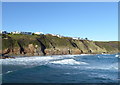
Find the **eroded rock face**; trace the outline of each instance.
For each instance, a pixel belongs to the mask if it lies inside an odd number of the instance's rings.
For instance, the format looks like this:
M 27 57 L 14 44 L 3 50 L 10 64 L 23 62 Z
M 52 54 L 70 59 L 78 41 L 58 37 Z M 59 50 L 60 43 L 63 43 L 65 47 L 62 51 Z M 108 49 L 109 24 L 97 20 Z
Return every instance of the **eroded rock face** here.
M 58 55 L 67 54 L 66 50 L 62 51 L 64 50 L 59 49 L 55 49 L 51 48 L 53 49 L 46 49 L 45 51 L 46 55 Z
M 59 55 L 74 54 L 91 53 L 101 53 L 118 52 L 117 45 L 115 42 L 113 45 L 111 41 L 110 46 L 111 44 L 110 48 L 111 48 L 110 50 L 105 47 L 107 44 L 107 47 L 109 47 L 109 43 L 97 42 L 85 40 L 76 40 L 64 38 L 60 38 L 54 37 L 52 35 L 51 40 L 49 37 L 51 36 L 45 36 L 40 38 L 39 36 L 36 38 L 31 38 L 29 39 L 27 35 L 27 40 L 23 39 L 18 40 L 12 39 L 12 37 L 6 41 L 6 39 L 3 44 L 4 45 L 6 45 L 8 41 L 11 40 L 10 42 L 5 49 L 1 50 L 0 51 L 1 54 L 19 55 L 34 56 L 52 55 Z M 23 36 L 22 38 L 24 38 Z M 6 44 L 4 44 L 5 42 Z M 25 41 L 22 41 L 23 40 Z
M 33 44 L 29 44 L 28 46 L 29 52 L 33 54 L 34 52 L 35 47 L 34 46 Z
M 40 46 L 31 44 L 29 44 L 28 47 L 22 48 L 23 49 L 25 49 L 21 51 L 21 48 L 22 47 L 16 47 L 12 49 L 8 49 L 8 48 L 4 50 L 3 51 L 4 54 L 9 54 L 20 55 L 35 56 L 51 55 L 62 55 L 71 54 L 75 54 L 90 53 L 103 53 L 101 52 L 107 53 L 107 51 L 104 47 L 103 49 L 95 45 L 93 46 L 95 47 L 92 47 L 88 46 L 88 48 L 80 44 L 79 46 L 78 44 L 78 48 L 69 48 L 63 47 L 57 48 L 59 47 L 53 48 L 48 48 L 44 49 L 44 52 L 42 51 Z
M 1 53 L 6 54 L 10 53 L 10 49 L 8 48 L 6 49 Z
M 13 50 L 13 54 L 18 55 L 20 54 L 20 48 L 19 47 L 15 47 Z
M 38 45 L 29 44 L 27 49 L 26 47 L 25 50 L 26 55 L 31 56 L 31 55 L 34 56 L 43 56 L 45 54 L 41 51 L 41 47 L 38 47 Z

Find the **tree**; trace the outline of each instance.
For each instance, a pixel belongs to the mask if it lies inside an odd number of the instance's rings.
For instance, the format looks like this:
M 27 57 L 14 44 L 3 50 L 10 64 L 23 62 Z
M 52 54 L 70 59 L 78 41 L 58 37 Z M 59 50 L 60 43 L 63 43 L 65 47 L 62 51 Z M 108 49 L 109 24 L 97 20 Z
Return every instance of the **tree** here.
M 32 33 L 32 35 L 35 35 L 35 33 Z
M 85 40 L 88 40 L 88 38 L 85 38 Z

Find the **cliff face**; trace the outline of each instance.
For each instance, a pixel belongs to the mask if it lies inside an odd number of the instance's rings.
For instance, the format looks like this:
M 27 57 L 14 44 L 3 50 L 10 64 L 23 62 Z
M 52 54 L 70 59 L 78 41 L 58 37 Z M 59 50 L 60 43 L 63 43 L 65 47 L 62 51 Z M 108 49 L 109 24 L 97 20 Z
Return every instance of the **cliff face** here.
M 117 53 L 118 51 L 118 42 L 98 42 L 86 40 L 75 40 L 69 37 L 64 37 L 60 38 L 56 36 L 53 36 L 49 34 L 47 35 L 38 35 L 40 36 L 36 35 L 2 35 L 2 52 L 0 49 L 1 54 L 16 55 L 30 56 L 47 55 L 53 55 L 70 54 L 75 54 L 90 53 L 88 54 L 94 53 L 92 54 L 101 53 Z

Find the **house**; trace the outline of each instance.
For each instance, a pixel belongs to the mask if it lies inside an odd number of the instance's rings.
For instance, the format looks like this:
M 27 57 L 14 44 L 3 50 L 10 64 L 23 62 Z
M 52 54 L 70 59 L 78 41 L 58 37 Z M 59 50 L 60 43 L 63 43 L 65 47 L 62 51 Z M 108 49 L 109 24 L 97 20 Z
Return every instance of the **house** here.
M 79 40 L 81 38 L 77 37 L 73 37 L 72 39 Z
M 0 34 L 2 34 L 2 31 L 0 29 Z
M 20 34 L 31 35 L 32 35 L 32 32 L 20 32 Z
M 44 33 L 42 32 L 35 32 L 34 34 L 40 35 Z
M 63 36 L 57 34 L 56 36 L 60 38 Z
M 20 34 L 20 32 L 18 31 L 13 31 L 15 32 L 11 32 L 11 34 Z
M 8 34 L 8 32 L 6 31 L 0 31 L 0 34 Z
M 51 34 L 53 36 L 57 36 L 55 34 Z
M 61 35 L 57 34 L 51 34 L 52 36 L 56 36 L 60 38 L 63 37 Z

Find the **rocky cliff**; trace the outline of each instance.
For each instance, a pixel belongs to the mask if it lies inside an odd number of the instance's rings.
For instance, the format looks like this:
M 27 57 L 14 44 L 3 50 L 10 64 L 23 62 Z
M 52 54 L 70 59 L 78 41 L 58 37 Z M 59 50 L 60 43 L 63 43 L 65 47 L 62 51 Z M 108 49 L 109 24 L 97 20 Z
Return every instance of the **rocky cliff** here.
M 73 39 L 70 37 L 60 37 L 62 38 L 55 36 L 50 35 L 52 34 L 42 35 L 13 35 L 10 34 L 6 35 L 1 35 L 2 37 L 2 50 L 0 50 L 0 53 L 4 55 L 17 55 L 30 56 L 34 56 L 49 55 L 53 55 L 70 54 L 83 54 L 87 53 L 91 54 L 106 53 L 115 53 L 119 52 L 118 47 L 118 43 L 117 41 L 111 42 L 100 42 L 96 41 L 82 40 L 77 40 Z

